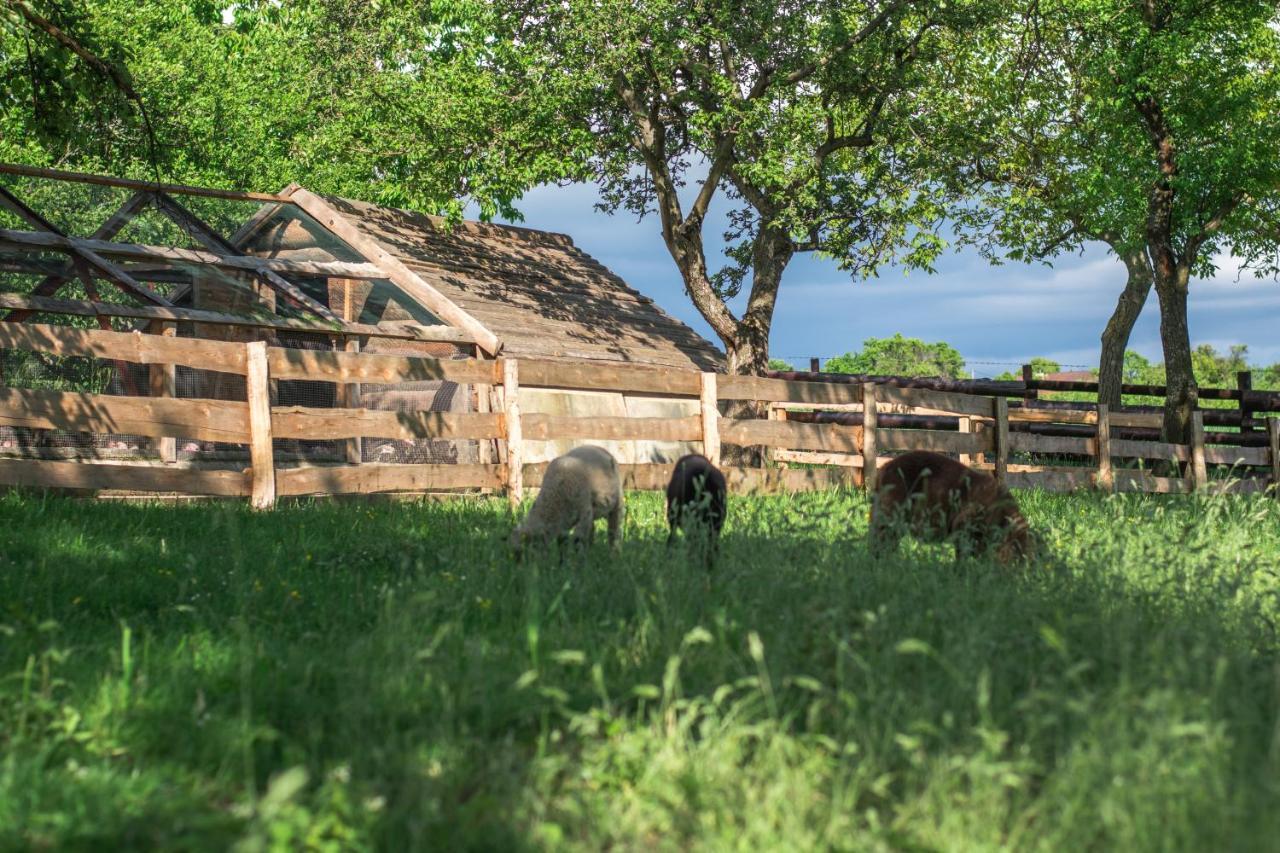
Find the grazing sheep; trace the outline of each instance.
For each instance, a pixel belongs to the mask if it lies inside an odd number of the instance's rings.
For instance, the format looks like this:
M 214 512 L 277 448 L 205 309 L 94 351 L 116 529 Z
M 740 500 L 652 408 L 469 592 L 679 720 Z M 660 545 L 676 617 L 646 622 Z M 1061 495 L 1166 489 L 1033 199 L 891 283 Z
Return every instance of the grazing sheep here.
M 521 556 L 526 546 L 532 541 L 547 543 L 571 530 L 575 542 L 589 546 L 593 540 L 595 519 L 608 517 L 608 537 L 611 548 L 618 548 L 625 508 L 618 466 L 613 456 L 605 449 L 595 446 L 580 446 L 553 460 L 546 469 L 538 496 L 526 517 L 511 534 L 510 543 L 517 556 Z
M 688 537 L 695 531 L 706 538 L 706 559 L 708 564 L 714 561 L 719 535 L 726 517 L 726 481 L 724 475 L 705 456 L 698 454 L 687 454 L 677 461 L 666 491 L 667 518 L 670 530 L 668 540 L 669 545 L 673 542 L 677 530 L 683 530 Z
M 914 451 L 895 458 L 881 469 L 871 512 L 870 541 L 874 552 L 883 553 L 895 550 L 902 534 L 908 532 L 925 541 L 954 542 L 957 560 L 995 549 L 994 557 L 1001 565 L 1028 559 L 1038 550 L 1038 543 L 1010 492 L 988 473 L 971 469 L 957 461 L 930 451 Z

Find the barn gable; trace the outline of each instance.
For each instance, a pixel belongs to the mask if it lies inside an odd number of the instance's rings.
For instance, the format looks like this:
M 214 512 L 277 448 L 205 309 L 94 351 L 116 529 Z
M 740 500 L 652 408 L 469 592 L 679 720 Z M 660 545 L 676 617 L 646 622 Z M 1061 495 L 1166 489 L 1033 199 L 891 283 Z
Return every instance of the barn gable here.
M 719 370 L 724 358 L 715 347 L 576 246 L 568 236 L 524 228 L 467 221 L 447 229 L 439 218 L 345 199 L 329 198 L 327 202 L 349 222 L 371 237 L 446 298 L 482 324 L 502 341 L 504 355 L 597 360 L 703 370 Z

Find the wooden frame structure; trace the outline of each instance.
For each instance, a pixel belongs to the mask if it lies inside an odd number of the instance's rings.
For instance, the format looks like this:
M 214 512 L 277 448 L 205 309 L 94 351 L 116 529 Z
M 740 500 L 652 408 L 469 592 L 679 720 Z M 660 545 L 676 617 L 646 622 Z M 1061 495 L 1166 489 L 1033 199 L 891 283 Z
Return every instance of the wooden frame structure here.
M 0 306 L 11 309 L 3 319 L 10 323 L 29 321 L 36 313 L 49 312 L 96 317 L 104 329 L 109 317 L 210 322 L 207 312 L 180 308 L 139 280 L 122 262 L 148 263 L 147 274 L 176 265 L 203 267 L 250 275 L 307 316 L 306 320 L 263 319 L 223 314 L 217 321 L 227 325 L 472 344 L 492 356 L 502 349 L 502 341 L 458 305 L 448 299 L 319 197 L 294 184 L 276 194 L 241 192 L 106 177 L 0 163 L 0 174 L 131 190 L 132 194 L 88 238 L 68 235 L 9 190 L 0 186 L 0 206 L 21 219 L 30 230 L 0 229 L 0 251 L 11 253 L 10 264 L 45 276 L 25 297 L 0 294 Z M 287 278 L 294 275 L 392 281 L 447 325 L 438 327 L 401 325 L 390 330 L 341 319 Z M 295 209 L 325 229 L 332 240 L 364 258 L 360 261 L 322 261 L 259 257 L 242 248 L 263 223 L 287 207 Z M 201 250 L 118 242 L 114 239 L 130 221 L 152 208 L 196 241 Z M 183 195 L 263 204 L 236 233 L 226 238 L 180 201 Z M 150 308 L 109 303 L 99 299 L 95 278 L 103 280 Z M 90 300 L 56 300 L 58 290 L 75 278 L 83 283 Z M 69 257 L 61 269 L 51 270 L 34 254 L 53 251 Z
M 264 509 L 286 496 L 442 491 L 465 489 L 504 490 L 514 503 L 539 483 L 546 464 L 524 464 L 522 442 L 550 438 L 696 441 L 714 460 L 723 444 L 769 447 L 783 466 L 765 469 L 730 467 L 725 471 L 735 491 L 796 491 L 842 487 L 875 487 L 877 469 L 893 452 L 924 449 L 963 455 L 1014 487 L 1067 491 L 1081 488 L 1172 493 L 1217 489 L 1244 492 L 1273 488 L 1280 474 L 1280 421 L 1268 423 L 1268 448 L 1206 446 L 1200 416 L 1189 446 L 1115 437 L 1126 429 L 1152 427 L 1160 415 L 1141 413 L 1010 410 L 1005 399 L 867 384 L 832 384 L 638 367 L 605 367 L 536 359 L 438 359 L 341 351 L 310 351 L 231 342 L 25 324 L 0 324 L 0 347 L 109 359 L 153 366 L 154 386 L 164 395 L 166 371 L 178 364 L 246 376 L 245 401 L 118 396 L 10 388 L 0 391 L 0 425 L 79 432 L 130 433 L 161 439 L 196 437 L 248 446 L 249 467 L 233 471 L 161 459 L 127 464 L 0 459 L 0 485 L 245 497 Z M 490 412 L 398 412 L 361 408 L 354 398 L 344 409 L 272 405 L 270 383 L 290 379 L 369 385 L 433 379 L 502 389 L 502 406 Z M 273 456 L 275 439 L 335 440 L 424 438 L 498 441 L 506 461 L 471 464 L 382 464 L 280 465 Z M 698 416 L 685 418 L 612 418 L 555 416 L 520 412 L 519 389 L 523 386 L 643 392 L 654 389 L 700 401 Z M 790 419 L 735 419 L 721 415 L 722 403 L 745 400 L 793 406 L 859 408 L 862 424 L 812 423 Z M 672 467 L 667 464 L 622 465 L 629 489 L 664 489 Z M 1011 430 L 1011 424 L 1048 422 L 1052 418 L 1096 428 L 1093 437 L 1045 436 Z M 1187 465 L 1185 475 L 1158 476 L 1134 464 L 1147 459 Z M 1265 470 L 1236 480 L 1211 479 L 1213 465 Z M 1079 464 L 1043 465 L 1020 461 L 1023 454 L 1071 458 Z M 938 414 L 955 419 L 951 429 L 926 419 Z M 899 420 L 921 411 L 926 428 Z

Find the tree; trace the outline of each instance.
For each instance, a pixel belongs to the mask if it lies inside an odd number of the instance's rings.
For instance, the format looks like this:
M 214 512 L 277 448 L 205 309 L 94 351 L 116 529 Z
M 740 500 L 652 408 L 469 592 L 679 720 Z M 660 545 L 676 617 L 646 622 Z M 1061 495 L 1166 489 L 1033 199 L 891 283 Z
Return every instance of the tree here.
M 959 352 L 945 342 L 927 343 L 917 338 L 905 338 L 899 333 L 890 338 L 868 338 L 863 343 L 863 348 L 855 353 L 847 353 L 829 360 L 825 366 L 825 371 L 851 374 L 947 378 L 954 379 L 963 377 L 964 361 Z
M 873 3 L 827 4 L 757 0 L 572 0 L 555 4 L 502 0 L 478 32 L 496 31 L 494 67 L 502 69 L 515 99 L 535 90 L 558 97 L 567 138 L 586 175 L 600 186 L 606 210 L 657 216 L 664 240 L 692 301 L 725 346 L 732 372 L 757 372 L 765 369 L 773 313 L 784 271 L 797 252 L 827 253 L 852 275 L 868 275 L 889 258 L 926 268 L 942 244 L 931 228 L 940 213 L 926 186 L 911 185 L 896 168 L 896 153 L 909 119 L 929 90 L 951 33 L 975 25 L 974 0 L 887 0 Z M 727 265 L 715 270 L 706 250 L 705 228 L 717 200 L 729 204 Z M 745 290 L 748 298 L 742 315 L 732 312 L 728 301 Z M 517 135 L 507 139 L 512 151 L 529 145 Z
M 770 357 L 767 363 L 767 369 L 771 371 L 788 372 L 792 371 L 794 368 L 789 362 L 779 358 L 774 358 Z
M 1045 357 L 1037 356 L 1030 359 L 1028 364 L 1031 368 L 1033 378 L 1040 379 L 1050 374 L 1059 372 L 1062 364 Z M 1023 377 L 1021 371 L 1015 373 L 1010 370 L 997 375 L 994 379 L 1004 381 L 1021 381 Z
M 537 134 L 559 132 L 555 122 L 538 116 L 529 103 L 514 104 L 485 65 L 484 45 L 451 36 L 459 20 L 448 4 L 378 5 L 331 0 L 284 4 L 268 0 L 228 4 L 166 0 L 85 0 L 72 4 L 43 0 L 0 0 L 0 160 L 138 177 L 257 189 L 275 189 L 295 180 L 315 190 L 460 217 L 467 203 L 478 204 L 482 217 L 519 216 L 513 202 L 532 185 L 564 176 L 567 166 L 544 152 L 563 147 L 555 138 L 543 146 Z M 511 128 L 520 123 L 534 155 L 495 162 L 503 149 L 483 144 L 496 126 Z M 32 17 L 47 21 L 86 49 L 77 52 L 32 22 Z M 155 139 L 150 138 L 138 104 L 144 104 Z M 122 81 L 134 95 L 123 96 L 116 81 Z
M 1161 308 L 1161 334 L 1169 385 L 1163 434 L 1170 441 L 1186 441 L 1196 397 L 1187 315 L 1187 293 L 1191 276 L 1210 273 L 1216 254 L 1234 251 L 1261 273 L 1275 273 L 1276 212 L 1280 207 L 1280 21 L 1274 1 L 1244 0 L 1204 3 L 1187 0 L 1040 0 L 1023 17 L 1009 16 L 969 44 L 955 90 L 932 110 L 947 163 L 960 166 L 958 185 L 981 188 L 961 219 L 980 242 L 1013 246 L 1013 257 L 1043 258 L 1093 239 L 1105 240 L 1129 268 L 1129 283 L 1104 336 L 1107 400 L 1115 401 L 1115 363 L 1150 286 L 1154 285 Z

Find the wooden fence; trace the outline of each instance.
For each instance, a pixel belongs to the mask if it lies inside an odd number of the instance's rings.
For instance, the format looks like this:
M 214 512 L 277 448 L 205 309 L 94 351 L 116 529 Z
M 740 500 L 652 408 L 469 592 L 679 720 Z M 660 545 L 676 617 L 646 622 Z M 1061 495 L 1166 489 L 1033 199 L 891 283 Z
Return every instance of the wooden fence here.
M 1159 414 L 1010 407 L 1007 399 L 931 389 L 712 374 L 660 368 L 529 359 L 445 359 L 270 347 L 265 342 L 240 343 L 28 324 L 0 324 L 0 348 L 150 365 L 152 397 L 123 396 L 0 387 L 0 426 L 92 433 L 128 433 L 164 442 L 186 437 L 246 445 L 250 465 L 241 471 L 173 458 L 119 463 L 0 459 L 0 484 L 85 490 L 248 497 L 256 507 L 268 507 L 284 496 L 501 489 L 514 501 L 540 482 L 546 464 L 524 464 L 523 442 L 548 439 L 694 441 L 718 464 L 725 446 L 760 447 L 772 464 L 762 467 L 725 467 L 733 491 L 797 491 L 849 486 L 875 487 L 877 469 L 896 452 L 922 448 L 951 453 L 1017 487 L 1065 490 L 1092 488 L 1154 492 L 1183 492 L 1212 487 L 1243 491 L 1261 490 L 1280 480 L 1280 421 L 1267 420 L 1267 447 L 1206 446 L 1203 413 L 1197 413 L 1191 444 L 1177 445 L 1130 437 L 1128 431 L 1158 428 Z M 470 464 L 372 464 L 358 461 L 331 465 L 280 464 L 273 451 L 273 440 L 286 438 L 325 441 L 370 438 L 476 440 L 499 451 Z M 699 399 L 698 415 L 680 418 L 573 417 L 520 412 L 518 390 L 522 387 L 604 391 Z M 496 392 L 494 412 L 399 412 L 360 408 L 358 386 L 442 379 Z M 172 374 L 176 365 L 245 376 L 246 401 L 173 398 Z M 334 382 L 347 405 L 337 408 L 271 405 L 270 384 L 277 379 Z M 663 489 L 670 474 L 671 464 L 623 465 L 628 488 Z M 1027 425 L 1089 427 L 1090 435 L 1044 435 L 1022 430 Z M 768 417 L 726 417 L 732 403 L 763 403 Z M 816 409 L 857 418 L 858 422 L 813 422 Z M 1234 480 L 1223 480 L 1221 466 L 1236 466 Z M 1159 477 L 1148 469 L 1157 461 L 1167 468 Z

